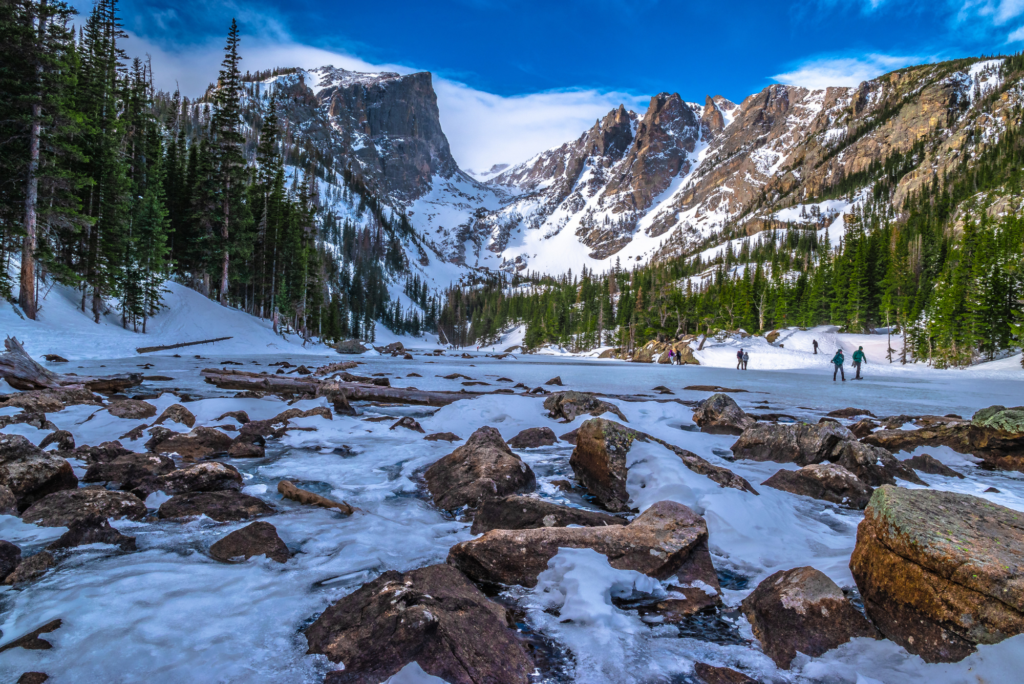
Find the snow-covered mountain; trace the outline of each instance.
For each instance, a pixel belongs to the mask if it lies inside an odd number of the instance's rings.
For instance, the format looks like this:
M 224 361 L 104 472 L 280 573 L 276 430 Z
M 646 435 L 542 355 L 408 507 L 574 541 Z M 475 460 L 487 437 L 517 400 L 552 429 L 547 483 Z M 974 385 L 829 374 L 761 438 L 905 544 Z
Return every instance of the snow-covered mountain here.
M 335 168 L 351 168 L 397 212 L 407 214 L 416 234 L 416 248 L 409 258 L 424 267 L 439 260 L 445 277 L 470 269 L 563 273 L 569 269 L 607 270 L 618 260 L 624 267 L 677 255 L 693 254 L 784 221 L 821 223 L 820 214 L 799 209 L 837 195 L 840 184 L 869 188 L 886 164 L 902 163 L 894 208 L 911 192 L 1003 130 L 1010 111 L 1023 100 L 1020 83 L 1004 84 L 1000 75 L 1002 60 L 958 60 L 907 68 L 852 87 L 813 89 L 774 84 L 736 104 L 720 96 L 706 97 L 703 105 L 686 101 L 676 92 L 655 95 L 643 115 L 619 106 L 575 139 L 511 167 L 474 175 L 458 169 L 441 126 L 430 74 L 358 73 L 327 67 L 277 78 L 291 135 L 299 146 L 320 152 L 317 158 Z

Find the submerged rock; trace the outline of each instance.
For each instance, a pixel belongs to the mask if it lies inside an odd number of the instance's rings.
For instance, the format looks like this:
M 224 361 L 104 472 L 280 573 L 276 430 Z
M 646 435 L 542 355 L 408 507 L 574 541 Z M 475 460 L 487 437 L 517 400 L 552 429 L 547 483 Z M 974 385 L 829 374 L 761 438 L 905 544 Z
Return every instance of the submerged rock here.
M 759 684 L 757 680 L 753 679 L 746 675 L 730 668 L 713 666 L 702 662 L 697 662 L 694 667 L 694 672 L 698 679 L 698 684 Z
M 694 421 L 700 428 L 702 432 L 713 434 L 723 434 L 740 435 L 745 430 L 755 424 L 755 419 L 745 413 L 731 397 L 723 393 L 717 393 L 699 402 L 693 414 Z
M 629 510 L 629 495 L 626 489 L 627 474 L 626 457 L 635 442 L 660 444 L 677 455 L 687 467 L 725 487 L 730 487 L 757 494 L 747 481 L 725 468 L 713 465 L 697 455 L 641 432 L 606 419 L 598 418 L 588 420 L 579 428 L 570 462 L 577 479 L 595 498 L 600 505 L 610 511 L 617 512 Z
M 429 467 L 424 474 L 428 489 L 436 505 L 443 510 L 453 510 L 464 506 L 477 507 L 483 499 L 532 490 L 536 484 L 535 474 L 506 444 L 497 430 L 491 427 L 483 427 L 474 432 L 465 444 Z
M 18 565 L 4 580 L 5 585 L 11 586 L 34 580 L 42 576 L 50 569 L 56 566 L 56 560 L 52 554 L 47 551 L 42 551 L 33 555 L 23 559 Z
M 474 581 L 510 585 L 535 586 L 538 575 L 546 569 L 549 560 L 557 554 L 559 548 L 590 548 L 608 557 L 611 567 L 642 572 L 660 580 L 676 577 L 679 582 L 687 583 L 699 580 L 718 590 L 718 582 L 707 546 L 708 533 L 705 521 L 684 505 L 669 501 L 662 501 L 655 504 L 626 526 L 612 525 L 604 527 L 570 528 L 549 527 L 523 530 L 493 530 L 478 538 L 455 545 L 449 552 L 448 563 L 457 567 Z
M 553 394 L 545 399 L 543 406 L 548 411 L 551 418 L 562 419 L 566 422 L 571 422 L 579 415 L 588 414 L 594 416 L 599 416 L 605 413 L 612 413 L 618 417 L 624 422 L 629 422 L 619 409 L 614 405 L 596 398 L 593 394 L 573 391 L 566 391 Z
M 555 434 L 550 428 L 543 427 L 525 429 L 507 442 L 509 446 L 517 449 L 534 448 L 554 445 L 557 441 Z
M 598 527 L 610 525 L 625 525 L 628 521 L 611 515 L 563 506 L 527 496 L 509 496 L 498 499 L 488 499 L 483 502 L 476 514 L 471 533 L 477 535 L 496 529 L 514 530 L 577 525 L 587 527 Z
M 280 563 L 285 563 L 290 555 L 288 548 L 273 525 L 264 521 L 257 521 L 245 527 L 230 533 L 213 544 L 209 550 L 211 557 L 226 563 L 233 559 L 240 558 L 247 560 L 252 557 L 261 555 Z
M 799 651 L 815 658 L 855 637 L 877 638 L 877 632 L 846 598 L 842 590 L 824 574 L 810 566 L 775 573 L 764 580 L 742 603 L 741 607 L 765 653 L 782 669 L 788 669 Z
M 24 510 L 36 501 L 53 492 L 78 488 L 78 480 L 67 460 L 37 447 L 26 438 L 20 435 L 0 434 L 0 485 L 7 487 L 14 495 L 19 510 Z
M 122 551 L 136 551 L 136 538 L 123 534 L 111 526 L 106 518 L 95 517 L 75 521 L 69 525 L 69 529 L 59 538 L 47 546 L 47 550 L 56 551 L 94 543 L 102 543 L 116 545 L 120 547 Z
M 823 500 L 861 510 L 865 508 L 874 490 L 862 482 L 851 472 L 840 465 L 839 464 L 811 464 L 796 471 L 780 470 L 761 484 L 779 490 Z
M 964 479 L 963 475 L 942 463 L 929 454 L 923 453 L 906 460 L 903 463 L 919 472 L 957 478 Z
M 438 677 L 451 684 L 529 684 L 534 666 L 523 645 L 509 626 L 511 621 L 504 608 L 490 600 L 455 568 L 441 564 L 406 572 L 389 571 L 330 606 L 305 632 L 310 653 L 323 654 L 332 662 L 344 664 L 344 669 L 328 673 L 325 683 L 334 684 L 380 684 L 409 664 L 415 661 L 428 674 Z
M 219 522 L 246 520 L 253 517 L 271 514 L 274 509 L 261 500 L 234 490 L 188 493 L 175 496 L 161 505 L 158 512 L 160 518 L 179 520 L 205 515 Z
M 126 399 L 112 403 L 108 409 L 108 412 L 118 418 L 136 420 L 149 418 L 155 416 L 157 411 L 156 407 L 149 403 L 141 400 Z
M 977 644 L 994 644 L 1024 631 L 1024 517 L 1018 512 L 977 497 L 941 491 L 915 490 L 884 486 L 875 491 L 858 528 L 857 543 L 849 564 L 868 614 L 880 631 L 888 638 L 929 662 L 957 662 L 973 652 Z
M 440 433 L 435 433 L 424 436 L 424 440 L 429 441 L 446 441 L 451 442 L 460 441 L 461 438 L 450 432 L 444 432 Z
M 190 429 L 195 426 L 196 418 L 192 412 L 182 405 L 176 403 L 166 408 L 157 419 L 154 424 L 157 425 L 162 424 L 166 421 L 175 422 L 184 425 Z M 222 416 L 218 421 L 225 416 Z
M 41 638 L 41 635 L 49 633 L 59 629 L 62 625 L 62 619 L 57 618 L 51 621 L 38 628 L 11 641 L 0 648 L 0 653 L 15 648 L 23 648 L 27 650 L 48 650 L 52 648 L 52 644 Z
M 95 518 L 140 520 L 145 517 L 147 510 L 144 502 L 132 493 L 95 488 L 65 490 L 52 493 L 32 504 L 21 516 L 24 521 L 48 527 L 68 527 L 74 523 Z

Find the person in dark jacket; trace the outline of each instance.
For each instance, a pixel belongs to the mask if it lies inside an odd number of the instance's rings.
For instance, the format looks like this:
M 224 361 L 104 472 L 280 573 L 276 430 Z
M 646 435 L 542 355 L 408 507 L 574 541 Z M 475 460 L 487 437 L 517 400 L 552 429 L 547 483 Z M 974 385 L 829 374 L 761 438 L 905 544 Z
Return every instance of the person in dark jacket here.
M 743 369 L 742 368 L 744 352 L 742 348 L 737 352 L 737 370 Z
M 836 353 L 832 360 L 834 367 L 833 381 L 836 381 L 837 374 L 842 375 L 842 381 L 845 381 L 845 374 L 843 366 L 845 360 L 842 349 L 839 349 Z
M 852 357 L 853 365 L 856 370 L 856 375 L 854 379 L 863 379 L 860 374 L 861 372 L 861 367 L 862 363 L 866 363 L 866 357 L 863 351 L 863 347 L 861 346 L 855 351 Z
M 813 352 L 816 356 L 818 353 L 818 347 L 819 345 L 816 339 L 812 341 L 813 348 Z

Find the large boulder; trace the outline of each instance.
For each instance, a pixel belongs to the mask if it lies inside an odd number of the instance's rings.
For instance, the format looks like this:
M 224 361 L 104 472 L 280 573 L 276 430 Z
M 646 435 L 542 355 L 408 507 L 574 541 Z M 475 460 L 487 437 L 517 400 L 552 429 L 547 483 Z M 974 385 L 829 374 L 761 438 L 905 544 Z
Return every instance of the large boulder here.
M 535 448 L 554 445 L 557 442 L 557 438 L 552 430 L 548 427 L 526 428 L 507 442 L 509 446 L 516 449 Z
M 17 500 L 12 490 L 8 487 L 4 485 L 0 485 L 0 515 L 17 515 L 18 509 L 17 504 Z
M 346 340 L 337 343 L 334 347 L 337 352 L 341 354 L 361 354 L 368 351 L 367 347 L 357 340 Z
M 855 440 L 854 436 L 847 428 L 831 422 L 816 424 L 803 424 L 755 423 L 745 430 L 731 448 L 736 458 L 760 461 L 773 461 L 779 463 L 793 463 L 802 466 L 827 460 L 835 446 L 841 441 Z
M 629 422 L 617 407 L 607 402 L 599 400 L 593 394 L 573 391 L 555 393 L 546 398 L 543 405 L 548 412 L 551 418 L 560 419 L 570 423 L 579 415 L 588 414 L 594 416 L 599 416 L 605 413 L 612 413 L 618 417 L 624 422 Z
M 166 454 L 178 454 L 184 461 L 198 461 L 219 454 L 224 454 L 230 449 L 233 439 L 226 434 L 213 428 L 202 426 L 195 428 L 188 433 L 180 433 L 172 432 L 161 426 L 151 429 L 153 438 L 146 443 L 146 447 L 157 453 Z
M 4 584 L 10 586 L 15 585 L 34 580 L 42 576 L 57 564 L 55 557 L 49 551 L 41 551 L 33 555 L 24 558 L 18 565 L 4 580 Z
M 53 388 L 41 390 L 32 390 L 4 395 L 0 395 L 0 407 L 9 407 L 20 408 L 30 412 L 41 413 L 51 413 L 61 411 L 68 406 L 84 404 L 102 406 L 103 402 L 101 397 L 86 389 Z
M 0 434 L 0 484 L 10 489 L 16 499 L 18 510 L 24 510 L 36 501 L 53 492 L 78 488 L 78 480 L 67 460 L 37 447 L 21 435 Z
M 973 652 L 977 644 L 994 644 L 1024 631 L 1024 520 L 1020 513 L 977 497 L 957 493 L 883 486 L 875 491 L 858 528 L 857 543 L 849 564 L 870 618 L 885 636 L 928 662 L 957 662 Z
M 118 418 L 137 420 L 150 418 L 156 415 L 157 410 L 155 406 L 145 401 L 130 399 L 124 399 L 113 403 L 108 407 L 108 412 Z
M 81 445 L 77 447 L 71 452 L 70 456 L 81 460 L 90 465 L 98 463 L 103 463 L 110 462 L 122 456 L 133 454 L 134 452 L 126 448 L 118 441 L 103 442 L 98 446 Z
M 95 463 L 89 467 L 83 478 L 83 482 L 90 483 L 116 483 L 122 490 L 133 490 L 147 480 L 169 473 L 175 469 L 175 464 L 169 456 L 151 453 L 132 453 L 118 456 L 111 461 Z
M 280 563 L 285 563 L 289 557 L 289 550 L 273 525 L 264 521 L 257 521 L 245 527 L 230 533 L 213 544 L 209 549 L 211 557 L 224 562 L 239 558 L 246 560 L 255 556 L 263 556 Z
M 140 496 L 146 496 L 160 490 L 171 495 L 193 492 L 209 492 L 241 489 L 243 478 L 237 469 L 232 466 L 216 462 L 204 462 L 187 466 L 158 476 L 145 479 L 133 490 Z
M 931 474 L 964 479 L 963 475 L 942 463 L 929 454 L 923 453 L 902 462 L 916 471 Z
M 699 580 L 718 590 L 718 580 L 710 558 L 707 541 L 708 535 L 705 521 L 686 506 L 672 501 L 662 501 L 655 504 L 627 525 L 578 528 L 549 527 L 523 530 L 493 530 L 478 538 L 457 544 L 449 550 L 448 563 L 456 566 L 474 581 L 497 584 L 535 586 L 539 575 L 561 548 L 590 548 L 606 556 L 613 568 L 640 571 L 659 580 L 674 578 L 683 584 Z
M 22 554 L 20 547 L 10 542 L 4 540 L 0 540 L 0 583 L 17 567 L 17 565 L 21 562 Z
M 757 494 L 755 490 L 742 478 L 725 468 L 713 465 L 697 455 L 641 432 L 632 429 L 610 420 L 596 418 L 585 421 L 578 430 L 570 464 L 578 481 L 592 494 L 600 505 L 612 512 L 629 511 L 629 495 L 625 488 L 628 471 L 626 464 L 627 455 L 635 442 L 660 444 L 677 455 L 688 468 L 711 479 L 724 487 L 730 487 Z
M 479 429 L 461 446 L 429 467 L 424 474 L 428 489 L 436 505 L 443 510 L 452 510 L 466 506 L 475 508 L 486 498 L 506 496 L 514 493 L 532 490 L 536 484 L 535 475 L 528 465 L 512 452 L 495 428 L 485 426 Z
M 775 573 L 767 578 L 742 602 L 741 607 L 765 653 L 782 669 L 788 670 L 798 651 L 815 658 L 855 637 L 877 638 L 876 631 L 848 600 L 841 589 L 825 575 L 812 567 L 802 567 Z
M 176 520 L 182 520 L 204 515 L 219 522 L 238 521 L 272 513 L 274 509 L 261 500 L 234 490 L 187 493 L 174 496 L 160 506 L 158 513 L 161 518 Z
M 475 535 L 482 534 L 493 529 L 517 530 L 522 529 L 535 529 L 549 527 L 565 527 L 572 525 L 587 527 L 597 527 L 611 525 L 625 525 L 629 521 L 607 514 L 563 506 L 532 497 L 520 496 L 510 496 L 503 498 L 485 500 L 477 511 L 471 531 Z
M 310 653 L 326 655 L 330 661 L 344 663 L 344 669 L 330 672 L 324 682 L 331 684 L 380 684 L 414 661 L 426 672 L 451 684 L 528 684 L 535 667 L 510 625 L 512 621 L 502 606 L 491 601 L 456 569 L 447 565 L 434 565 L 404 573 L 388 571 L 330 606 L 305 632 Z
M 136 551 L 136 538 L 125 535 L 111 526 L 106 518 L 100 517 L 92 517 L 74 521 L 68 526 L 68 530 L 58 539 L 47 546 L 48 551 L 58 551 L 88 544 L 101 543 L 119 546 L 122 551 Z
M 97 488 L 65 490 L 52 493 L 32 504 L 21 516 L 24 521 L 48 527 L 67 527 L 76 522 L 95 518 L 110 519 L 127 518 L 133 520 L 140 520 L 146 516 L 147 510 L 143 501 L 129 492 L 113 491 Z
M 182 405 L 177 403 L 169 406 L 162 412 L 153 425 L 163 424 L 166 420 L 184 425 L 190 429 L 195 426 L 196 418 L 190 410 Z M 216 420 L 220 420 L 225 416 L 222 416 Z M 238 422 L 248 422 L 247 416 L 245 421 Z
M 836 444 L 827 459 L 840 465 L 853 473 L 866 484 L 875 487 L 885 484 L 896 485 L 896 478 L 921 485 L 925 485 L 913 469 L 897 459 L 886 449 L 855 441 L 843 441 Z
M 780 470 L 761 484 L 779 490 L 823 500 L 861 510 L 865 508 L 874 490 L 865 484 L 850 471 L 838 464 L 826 464 L 812 464 L 795 471 L 787 470 Z
M 703 433 L 720 434 L 739 435 L 755 424 L 755 419 L 745 413 L 731 397 L 723 393 L 717 393 L 699 402 L 693 413 L 693 419 Z

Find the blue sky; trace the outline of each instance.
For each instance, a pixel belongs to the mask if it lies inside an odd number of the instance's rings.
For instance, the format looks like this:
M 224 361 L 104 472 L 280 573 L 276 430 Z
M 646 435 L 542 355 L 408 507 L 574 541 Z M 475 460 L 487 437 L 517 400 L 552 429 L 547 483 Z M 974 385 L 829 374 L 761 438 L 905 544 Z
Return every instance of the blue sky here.
M 318 0 L 254 0 L 239 3 L 186 0 L 121 0 L 130 54 L 152 54 L 158 85 L 172 89 L 177 82 L 185 93 L 198 93 L 215 75 L 229 18 L 236 15 L 242 28 L 244 67 L 253 69 L 294 64 L 311 68 L 326 63 L 360 69 L 428 70 L 434 73 L 443 123 L 459 164 L 479 169 L 492 163 L 520 161 L 545 148 L 573 137 L 620 101 L 642 113 L 650 96 L 662 91 L 679 92 L 684 98 L 703 102 L 705 95 L 721 94 L 737 102 L 775 81 L 808 86 L 849 85 L 904 65 L 956 57 L 1024 49 L 1024 0 L 703 0 L 699 2 L 660 0 L 488 0 L 337 2 Z M 91 0 L 74 0 L 85 11 Z

